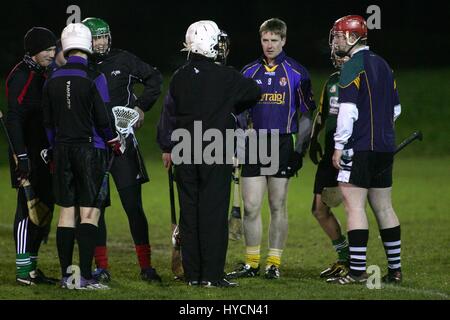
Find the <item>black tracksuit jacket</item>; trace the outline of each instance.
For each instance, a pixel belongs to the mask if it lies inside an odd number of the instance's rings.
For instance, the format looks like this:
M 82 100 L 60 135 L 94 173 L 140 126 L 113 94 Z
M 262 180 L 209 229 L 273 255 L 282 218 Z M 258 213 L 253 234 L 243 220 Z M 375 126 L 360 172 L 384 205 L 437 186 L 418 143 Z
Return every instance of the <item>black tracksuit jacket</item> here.
M 105 57 L 97 57 L 93 62 L 96 69 L 104 74 L 107 80 L 110 98 L 110 103 L 111 107 L 118 106 L 124 106 L 132 108 L 138 107 L 145 112 L 151 108 L 158 98 L 161 93 L 162 79 L 161 73 L 155 68 L 149 65 L 134 55 L 124 50 L 118 49 L 112 49 Z M 138 99 L 133 92 L 133 86 L 138 83 L 142 84 L 145 87 Z
M 41 184 L 45 185 L 50 184 L 51 179 L 48 169 L 45 165 L 40 156 L 41 150 L 49 147 L 43 123 L 43 115 L 41 103 L 43 86 L 47 76 L 44 70 L 29 59 L 27 64 L 24 60 L 17 64 L 9 74 L 6 80 L 6 93 L 8 108 L 6 120 L 6 124 L 13 146 L 16 155 L 27 154 L 30 160 L 31 172 L 30 181 L 36 188 L 36 183 L 40 180 Z M 15 189 L 19 186 L 20 182 L 16 173 L 16 163 L 10 156 L 11 180 L 12 185 Z

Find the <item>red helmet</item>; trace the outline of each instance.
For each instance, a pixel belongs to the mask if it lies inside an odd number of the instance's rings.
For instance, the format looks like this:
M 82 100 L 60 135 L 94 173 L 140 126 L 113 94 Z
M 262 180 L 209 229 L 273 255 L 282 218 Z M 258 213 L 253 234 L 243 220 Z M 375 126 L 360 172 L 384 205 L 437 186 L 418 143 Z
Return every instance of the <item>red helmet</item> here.
M 358 41 L 367 39 L 367 33 L 368 31 L 366 22 L 364 18 L 360 16 L 356 15 L 349 15 L 341 18 L 335 21 L 333 27 L 330 31 L 330 46 L 333 36 L 338 33 L 342 33 L 346 36 L 348 44 L 351 45 L 355 44 Z M 349 38 L 351 34 L 357 35 L 358 39 L 354 43 L 350 43 Z

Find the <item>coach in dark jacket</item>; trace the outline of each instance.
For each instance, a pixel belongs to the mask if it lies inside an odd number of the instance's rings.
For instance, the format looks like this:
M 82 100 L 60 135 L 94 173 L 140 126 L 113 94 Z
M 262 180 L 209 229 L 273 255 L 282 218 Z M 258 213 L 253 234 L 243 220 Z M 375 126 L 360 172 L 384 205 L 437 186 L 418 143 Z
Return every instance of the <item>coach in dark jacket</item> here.
M 189 27 L 186 34 L 186 46 L 184 50 L 188 52 L 188 62 L 176 71 L 172 78 L 158 126 L 158 142 L 163 152 L 163 159 L 166 169 L 171 165 L 171 152 L 174 144 L 170 136 L 175 129 L 182 129 L 194 137 L 194 127 L 201 123 L 203 130 L 212 129 L 219 130 L 225 142 L 225 129 L 234 129 L 235 124 L 231 113 L 239 113 L 255 104 L 260 95 L 260 90 L 253 80 L 245 78 L 234 69 L 213 63 L 217 53 L 217 43 L 220 30 L 213 21 L 199 21 Z M 186 279 L 190 285 L 202 285 L 208 287 L 226 287 L 238 285 L 224 280 L 224 269 L 228 240 L 227 214 L 229 205 L 231 176 L 232 168 L 231 164 L 217 163 L 207 164 L 204 159 L 192 162 L 194 157 L 187 156 L 187 160 L 176 164 L 176 177 L 180 206 L 180 231 L 183 266 Z M 192 137 L 191 142 L 191 151 L 199 148 Z M 206 144 L 202 143 L 201 150 Z

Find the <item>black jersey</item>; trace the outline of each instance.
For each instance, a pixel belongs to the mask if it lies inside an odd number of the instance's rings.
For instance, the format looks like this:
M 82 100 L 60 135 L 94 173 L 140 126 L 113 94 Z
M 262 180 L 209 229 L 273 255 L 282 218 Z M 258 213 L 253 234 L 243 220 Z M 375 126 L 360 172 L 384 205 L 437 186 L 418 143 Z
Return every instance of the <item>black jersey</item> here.
M 105 141 L 112 139 L 113 135 L 111 128 L 112 114 L 108 106 L 109 98 L 105 76 L 99 72 L 89 69 L 87 65 L 87 60 L 77 56 L 72 56 L 67 59 L 67 64 L 53 72 L 44 87 L 43 99 L 44 121 L 49 140 L 61 144 L 90 144 L 95 147 L 105 149 Z
M 101 72 L 106 76 L 112 107 L 117 106 L 124 106 L 132 108 L 137 107 L 144 111 L 148 111 L 156 101 L 161 93 L 162 79 L 161 73 L 155 68 L 149 65 L 134 55 L 124 50 L 116 49 L 112 49 L 106 56 L 97 58 L 94 62 L 97 70 Z M 145 87 L 138 99 L 133 92 L 133 86 L 138 83 L 142 84 Z
M 232 113 L 237 114 L 253 106 L 260 97 L 261 90 L 253 79 L 249 79 L 230 67 L 215 64 L 212 60 L 197 54 L 191 54 L 191 59 L 174 74 L 167 94 L 159 123 L 157 139 L 161 149 L 165 152 L 170 152 L 174 144 L 171 140 L 172 131 L 179 128 L 187 129 L 194 138 L 194 121 L 202 121 L 203 131 L 213 127 L 225 134 L 225 129 L 235 129 L 235 122 Z

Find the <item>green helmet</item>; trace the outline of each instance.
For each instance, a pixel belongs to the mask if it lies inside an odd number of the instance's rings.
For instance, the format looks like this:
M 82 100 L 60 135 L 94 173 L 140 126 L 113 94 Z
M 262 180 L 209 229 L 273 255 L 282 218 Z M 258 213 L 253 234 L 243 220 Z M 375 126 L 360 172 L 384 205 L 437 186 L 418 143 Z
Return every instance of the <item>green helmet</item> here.
M 98 45 L 92 45 L 93 50 L 94 54 L 103 55 L 107 54 L 110 50 L 112 42 L 111 32 L 108 24 L 102 19 L 93 17 L 90 17 L 83 20 L 82 23 L 90 29 L 92 36 L 93 42 L 97 38 L 106 36 L 108 39 L 108 43 L 106 46 Z

